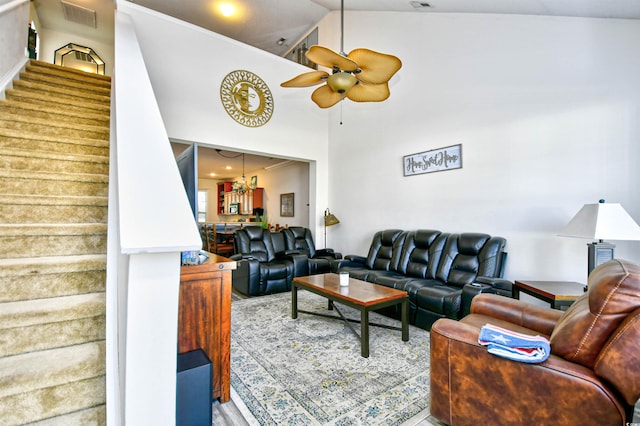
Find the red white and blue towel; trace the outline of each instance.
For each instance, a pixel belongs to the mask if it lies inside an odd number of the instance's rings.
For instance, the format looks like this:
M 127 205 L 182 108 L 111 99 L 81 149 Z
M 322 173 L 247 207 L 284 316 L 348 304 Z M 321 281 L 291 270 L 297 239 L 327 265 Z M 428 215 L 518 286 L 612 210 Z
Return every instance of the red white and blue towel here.
M 534 336 L 519 333 L 490 324 L 485 324 L 481 329 L 478 339 L 479 344 L 487 347 L 489 353 L 506 358 L 517 361 L 529 363 L 540 363 L 547 359 L 550 353 L 550 344 L 547 338 L 538 335 Z

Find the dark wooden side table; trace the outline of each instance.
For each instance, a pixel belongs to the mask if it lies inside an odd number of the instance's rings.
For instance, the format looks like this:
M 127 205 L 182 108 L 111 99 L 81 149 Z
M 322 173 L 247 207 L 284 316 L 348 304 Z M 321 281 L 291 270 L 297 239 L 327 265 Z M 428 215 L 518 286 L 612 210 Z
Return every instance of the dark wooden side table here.
M 552 308 L 556 309 L 565 310 L 580 296 L 587 290 L 587 286 L 578 282 L 562 281 L 544 281 L 516 280 L 513 290 L 515 299 L 520 299 L 520 292 L 527 294 L 550 304 Z
M 210 253 L 210 258 L 205 263 L 198 265 L 181 267 L 179 301 L 178 334 L 178 354 L 200 349 L 204 351 L 212 363 L 212 398 L 219 398 L 222 403 L 230 400 L 230 364 L 231 304 L 232 270 L 236 269 L 236 262 L 224 257 Z

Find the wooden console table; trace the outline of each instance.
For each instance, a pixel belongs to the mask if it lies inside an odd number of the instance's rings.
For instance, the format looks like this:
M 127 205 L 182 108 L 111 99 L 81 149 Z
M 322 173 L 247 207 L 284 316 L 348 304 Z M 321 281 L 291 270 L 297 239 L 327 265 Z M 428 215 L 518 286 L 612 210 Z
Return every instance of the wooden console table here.
M 230 398 L 230 362 L 232 270 L 236 269 L 236 262 L 224 257 L 211 253 L 208 261 L 200 265 L 188 266 L 181 266 L 181 272 L 179 300 L 178 337 L 178 354 L 200 349 L 204 351 L 212 363 L 212 398 L 220 398 L 220 402 L 227 402 Z

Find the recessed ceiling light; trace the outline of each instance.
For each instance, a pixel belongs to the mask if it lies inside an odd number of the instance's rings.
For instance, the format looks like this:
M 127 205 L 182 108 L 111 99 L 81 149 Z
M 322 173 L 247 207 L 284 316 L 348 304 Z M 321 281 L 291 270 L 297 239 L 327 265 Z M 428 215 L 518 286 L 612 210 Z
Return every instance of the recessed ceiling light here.
M 212 177 L 216 176 L 216 173 L 212 173 L 214 172 L 210 173 L 211 178 Z
M 219 5 L 219 9 L 222 15 L 226 17 L 229 17 L 234 15 L 236 11 L 236 9 L 234 5 L 230 3 L 222 3 Z
M 230 166 L 226 166 L 225 168 L 226 170 L 230 170 L 233 168 Z

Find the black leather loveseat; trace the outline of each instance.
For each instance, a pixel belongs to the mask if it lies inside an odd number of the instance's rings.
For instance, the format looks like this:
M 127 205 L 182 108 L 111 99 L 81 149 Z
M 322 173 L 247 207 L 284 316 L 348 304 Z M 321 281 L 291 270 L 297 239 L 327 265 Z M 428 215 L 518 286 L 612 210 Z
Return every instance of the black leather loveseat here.
M 277 232 L 271 232 L 259 226 L 246 226 L 236 231 L 234 235 L 235 253 L 230 259 L 237 261 L 237 268 L 232 275 L 232 285 L 235 290 L 247 296 L 257 296 L 290 291 L 293 277 L 331 272 L 331 261 L 341 258 L 341 254 L 335 252 L 331 249 L 316 249 L 310 229 L 302 227 L 290 227 Z
M 347 272 L 354 278 L 407 291 L 410 299 L 410 323 L 427 330 L 439 318 L 458 319 L 466 314 L 472 298 L 479 293 L 493 293 L 512 297 L 512 283 L 502 278 L 506 254 L 504 250 L 506 242 L 504 238 L 478 233 L 445 233 L 435 230 L 425 230 L 405 231 L 394 229 L 378 231 L 374 236 L 367 256 L 347 255 L 345 259 L 333 261 L 332 272 Z

